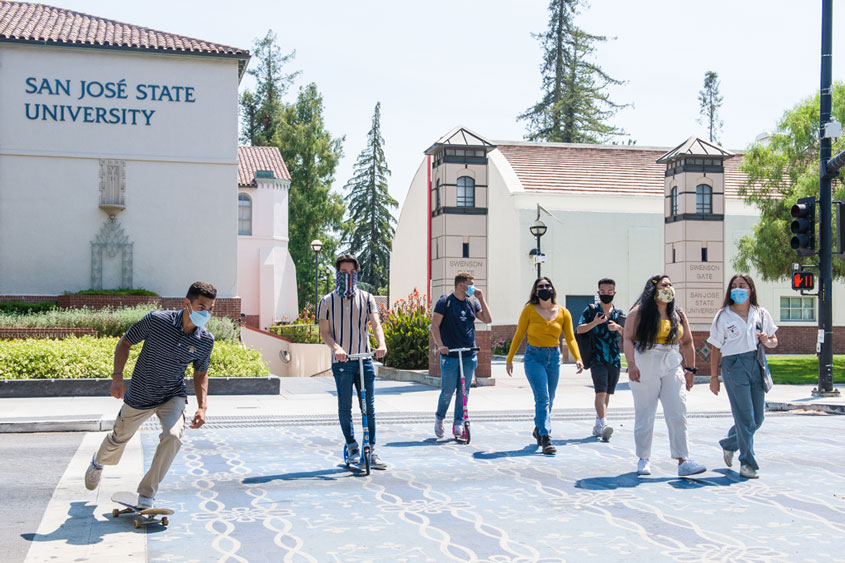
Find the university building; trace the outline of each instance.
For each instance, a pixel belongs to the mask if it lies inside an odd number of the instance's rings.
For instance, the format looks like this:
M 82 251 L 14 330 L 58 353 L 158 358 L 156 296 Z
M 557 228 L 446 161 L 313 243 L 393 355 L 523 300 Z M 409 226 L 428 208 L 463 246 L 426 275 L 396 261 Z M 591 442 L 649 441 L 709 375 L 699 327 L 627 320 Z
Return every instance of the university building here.
M 495 322 L 489 328 L 479 324 L 479 343 L 511 338 L 539 268 L 556 286 L 559 301 L 571 312 L 575 323 L 586 306 L 595 302 L 598 278 L 609 277 L 617 281 L 616 306 L 628 310 L 638 298 L 648 277 L 664 272 L 673 279 L 679 305 L 686 310 L 694 332 L 699 365 L 707 365 L 710 351 L 704 342 L 713 317 L 721 305 L 739 240 L 751 231 L 759 217 L 757 211 L 739 198 L 737 190 L 746 178 L 739 168 L 742 151 L 729 151 L 693 136 L 674 148 L 490 140 L 463 127 L 457 127 L 430 145 L 409 187 L 398 222 L 392 251 L 390 295 L 398 298 L 419 287 L 434 299 L 452 290 L 454 274 L 465 269 L 475 275 L 476 284 L 484 290 Z M 815 297 L 803 297 L 786 283 L 769 283 L 753 272 L 761 305 L 770 311 L 780 328 L 778 353 L 815 353 L 817 313 Z M 837 353 L 845 352 L 845 330 L 837 325 L 835 332 Z M 835 325 L 845 322 L 845 305 L 834 302 Z M 839 283 L 834 291 L 845 290 Z
M 287 251 L 287 195 L 291 178 L 277 149 L 238 146 L 238 87 L 250 57 L 247 50 L 38 4 L 0 1 L 0 195 L 0 300 L 52 300 L 63 293 L 89 289 L 144 288 L 164 296 L 163 305 L 179 307 L 189 285 L 197 279 L 213 283 L 218 289 L 218 310 L 236 319 L 244 312 L 252 323 L 264 327 L 285 315 L 296 316 L 293 264 Z

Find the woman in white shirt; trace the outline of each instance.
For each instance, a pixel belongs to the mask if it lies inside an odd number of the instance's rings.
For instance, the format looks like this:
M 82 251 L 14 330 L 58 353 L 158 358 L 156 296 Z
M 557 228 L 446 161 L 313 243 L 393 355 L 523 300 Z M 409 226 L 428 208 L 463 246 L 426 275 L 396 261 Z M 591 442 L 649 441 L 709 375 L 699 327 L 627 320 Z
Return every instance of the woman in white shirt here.
M 758 465 L 754 454 L 753 443 L 754 433 L 763 423 L 765 406 L 762 372 L 756 353 L 758 341 L 768 348 L 774 348 L 778 342 L 775 333 L 778 329 L 768 311 L 758 305 L 756 289 L 752 278 L 747 274 L 735 274 L 730 281 L 722 308 L 715 317 L 707 340 L 713 348 L 711 367 L 710 390 L 718 396 L 720 388 L 718 373 L 720 367 L 735 424 L 730 428 L 727 436 L 720 441 L 726 465 L 731 468 L 735 452 L 739 449 L 740 475 L 746 478 L 757 478 Z

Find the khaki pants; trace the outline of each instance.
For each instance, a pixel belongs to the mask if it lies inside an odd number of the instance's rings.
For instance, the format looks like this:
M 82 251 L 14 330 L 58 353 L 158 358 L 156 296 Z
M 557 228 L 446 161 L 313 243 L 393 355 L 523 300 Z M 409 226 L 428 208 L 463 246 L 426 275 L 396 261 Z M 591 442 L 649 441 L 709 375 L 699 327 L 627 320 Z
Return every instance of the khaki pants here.
M 104 439 L 96 456 L 97 463 L 103 465 L 116 465 L 121 458 L 126 445 L 143 423 L 153 414 L 157 415 L 162 427 L 159 444 L 154 455 L 151 466 L 138 486 L 137 492 L 145 497 L 154 498 L 159 486 L 181 446 L 181 440 L 185 427 L 185 409 L 187 401 L 185 397 L 175 397 L 153 409 L 138 410 L 124 403 L 121 409 L 112 431 Z

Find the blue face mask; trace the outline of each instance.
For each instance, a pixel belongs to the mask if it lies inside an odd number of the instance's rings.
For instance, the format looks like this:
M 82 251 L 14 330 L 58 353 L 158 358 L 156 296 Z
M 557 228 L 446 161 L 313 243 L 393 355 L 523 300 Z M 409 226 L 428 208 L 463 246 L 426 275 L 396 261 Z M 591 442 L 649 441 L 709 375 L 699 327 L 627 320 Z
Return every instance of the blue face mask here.
M 209 311 L 192 311 L 189 316 L 190 319 L 193 324 L 198 327 L 204 327 L 210 318 L 211 315 Z
M 466 292 L 468 297 L 470 297 L 474 294 L 475 290 L 475 288 L 473 285 L 469 285 L 467 288 Z
M 741 304 L 748 300 L 749 294 L 748 290 L 743 288 L 733 288 L 730 293 L 731 299 L 737 304 Z

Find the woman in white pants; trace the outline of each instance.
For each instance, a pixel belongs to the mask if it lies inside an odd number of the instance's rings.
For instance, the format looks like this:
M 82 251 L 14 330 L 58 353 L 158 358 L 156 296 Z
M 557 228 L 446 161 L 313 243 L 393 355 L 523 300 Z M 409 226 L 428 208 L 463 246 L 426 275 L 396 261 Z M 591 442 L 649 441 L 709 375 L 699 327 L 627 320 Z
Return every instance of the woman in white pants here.
M 685 315 L 680 309 L 675 307 L 674 292 L 670 278 L 663 274 L 653 276 L 648 280 L 638 301 L 630 311 L 624 332 L 624 347 L 635 408 L 635 435 L 636 451 L 638 458 L 637 475 L 651 475 L 650 460 L 654 424 L 658 401 L 662 404 L 669 435 L 671 456 L 678 460 L 678 475 L 683 477 L 704 472 L 706 468 L 690 459 L 688 450 L 686 408 L 686 394 L 693 386 L 695 356 L 692 334 Z

